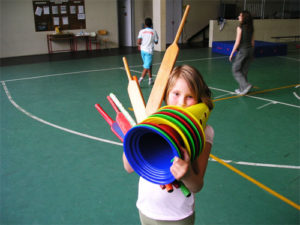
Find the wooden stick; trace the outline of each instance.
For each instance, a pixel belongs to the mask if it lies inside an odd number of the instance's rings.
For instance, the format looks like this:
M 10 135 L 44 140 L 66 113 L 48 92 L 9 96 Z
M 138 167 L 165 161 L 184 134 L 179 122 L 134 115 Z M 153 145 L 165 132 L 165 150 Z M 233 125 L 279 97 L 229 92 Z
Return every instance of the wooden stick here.
M 128 112 L 124 107 L 120 101 L 118 99 L 113 93 L 109 93 L 111 94 L 109 95 L 112 99 L 119 109 L 124 115 L 133 127 L 134 125 L 135 127 L 136 123 Z
M 147 118 L 146 117 L 145 102 L 143 96 L 138 83 L 136 79 L 134 80 L 131 75 L 128 65 L 126 57 L 123 57 L 123 62 L 125 67 L 126 73 L 128 77 L 129 82 L 128 87 L 128 93 L 134 112 L 136 119 L 138 123 Z
M 156 112 L 160 107 L 162 103 L 168 79 L 169 76 L 173 68 L 177 58 L 179 50 L 177 43 L 182 32 L 185 21 L 189 11 L 190 6 L 188 4 L 187 6 L 182 19 L 175 38 L 173 42 L 168 48 L 166 51 L 160 67 L 153 87 L 150 94 L 146 107 L 146 113 L 148 116 Z

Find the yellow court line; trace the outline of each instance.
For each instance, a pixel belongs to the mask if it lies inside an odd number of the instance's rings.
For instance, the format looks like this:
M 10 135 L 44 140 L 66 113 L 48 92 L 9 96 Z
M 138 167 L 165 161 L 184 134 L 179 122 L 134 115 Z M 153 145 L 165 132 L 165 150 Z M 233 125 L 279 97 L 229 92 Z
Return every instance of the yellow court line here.
M 228 164 L 214 155 L 210 154 L 210 157 L 231 170 L 243 177 L 256 185 L 268 192 L 274 196 L 280 199 L 286 203 L 299 210 L 300 210 L 300 205 L 297 204 L 283 196 L 276 192 L 259 182 L 232 166 Z M 290 85 L 281 87 L 263 90 L 249 93 L 248 95 L 252 95 L 269 92 L 282 89 L 294 87 L 298 86 L 300 84 L 293 84 L 295 85 Z M 229 97 L 221 98 L 213 100 L 214 102 L 224 100 L 242 97 L 243 96 L 238 95 L 234 95 Z
M 299 210 L 300 212 L 300 205 L 297 204 L 283 196 L 276 192 L 271 189 L 263 184 L 254 179 L 241 171 L 232 166 L 215 156 L 211 154 L 210 153 L 210 157 L 214 159 L 214 160 L 228 168 L 234 172 L 248 180 L 256 185 L 261 188 L 268 192 L 272 195 L 276 197 L 293 207 Z M 247 94 L 250 95 L 254 95 L 260 93 L 270 92 L 276 90 L 277 90 L 294 87 L 300 85 L 298 84 L 294 85 L 292 85 L 275 88 L 258 91 Z M 242 97 L 243 96 L 235 95 L 233 96 L 227 97 L 214 100 L 214 102 L 217 101 L 229 99 Z M 129 110 L 132 110 L 130 107 Z
M 259 91 L 251 92 L 246 95 L 253 95 L 263 93 L 269 92 L 277 90 L 289 88 L 298 86 L 299 85 L 300 85 L 300 84 L 294 84 L 295 85 L 291 85 L 275 88 L 267 89 Z M 235 95 L 233 96 L 226 97 L 224 98 L 214 99 L 213 102 L 224 100 L 230 99 L 243 97 L 243 95 Z
M 246 174 L 232 166 L 228 164 L 219 158 L 211 154 L 210 153 L 210 157 L 221 164 L 238 174 L 256 185 L 268 192 L 274 196 L 280 199 L 286 203 L 299 210 L 300 210 L 300 205 L 297 204 L 283 196 L 269 188 L 263 184 L 252 178 Z

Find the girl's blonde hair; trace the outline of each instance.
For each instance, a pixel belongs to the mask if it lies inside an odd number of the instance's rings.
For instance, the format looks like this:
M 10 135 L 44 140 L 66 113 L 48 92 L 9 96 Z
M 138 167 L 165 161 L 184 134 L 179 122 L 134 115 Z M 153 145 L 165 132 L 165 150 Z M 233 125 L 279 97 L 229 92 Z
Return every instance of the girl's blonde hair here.
M 198 70 L 191 66 L 187 65 L 182 65 L 174 68 L 171 73 L 169 77 L 165 94 L 165 101 L 166 101 L 170 91 L 171 91 L 174 86 L 176 82 L 179 78 L 184 79 L 192 92 L 197 99 L 198 103 L 202 102 L 206 104 L 210 110 L 212 110 L 214 106 L 211 98 L 212 94 L 210 90 L 206 84 L 202 76 Z

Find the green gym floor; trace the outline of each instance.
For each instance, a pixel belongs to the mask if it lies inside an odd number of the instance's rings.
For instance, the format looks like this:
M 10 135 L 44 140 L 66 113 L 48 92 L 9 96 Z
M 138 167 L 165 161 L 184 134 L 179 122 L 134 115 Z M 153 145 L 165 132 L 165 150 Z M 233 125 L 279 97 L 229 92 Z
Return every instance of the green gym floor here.
M 114 118 L 115 113 L 106 98 L 112 91 L 128 110 L 131 106 L 127 92 L 128 81 L 122 62 L 123 54 L 87 58 L 40 62 L 0 67 L 1 127 L 1 147 L 0 164 L 1 182 L 0 219 L 1 225 L 23 225 L 27 224 L 50 225 L 58 224 L 107 225 L 132 225 L 139 224 L 138 212 L 135 205 L 137 197 L 138 174 L 126 174 L 122 164 L 122 144 L 112 133 L 109 126 L 93 106 L 97 102 Z M 232 76 L 230 63 L 227 56 L 215 54 L 209 48 L 186 48 L 180 50 L 176 65 L 189 64 L 195 67 L 202 73 L 214 96 L 215 106 L 208 122 L 215 129 L 215 137 L 212 155 L 224 160 L 226 164 L 210 159 L 207 170 L 204 189 L 196 195 L 196 224 L 300 224 L 300 154 L 300 50 L 295 48 L 289 51 L 286 56 L 256 58 L 251 65 L 249 73 L 249 80 L 254 86 L 250 94 L 242 97 L 233 95 L 237 85 Z M 126 55 L 132 75 L 140 76 L 142 69 L 140 55 L 134 52 Z M 164 54 L 155 51 L 153 70 L 153 75 L 157 73 Z M 146 80 L 141 86 L 146 101 L 151 89 Z

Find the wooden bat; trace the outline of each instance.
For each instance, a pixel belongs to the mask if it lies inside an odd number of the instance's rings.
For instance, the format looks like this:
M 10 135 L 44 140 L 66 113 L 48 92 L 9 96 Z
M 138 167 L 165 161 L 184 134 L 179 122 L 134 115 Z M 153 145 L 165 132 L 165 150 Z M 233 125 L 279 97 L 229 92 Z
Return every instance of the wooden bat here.
M 124 136 L 124 135 L 117 122 L 112 120 L 112 119 L 102 108 L 99 104 L 95 104 L 95 107 L 102 116 L 110 126 L 113 133 L 123 142 Z
M 147 116 L 146 117 L 145 102 L 143 96 L 138 83 L 137 80 L 132 78 L 128 65 L 127 60 L 124 56 L 123 58 L 123 61 L 128 78 L 129 82 L 128 87 L 128 93 L 134 112 L 136 119 L 138 123 L 145 119 Z
M 126 134 L 128 130 L 130 130 L 132 126 L 131 125 L 127 119 L 121 111 L 120 113 L 120 111 L 110 96 L 107 96 L 107 98 L 110 103 L 115 111 L 117 115 L 116 116 L 116 121 L 118 124 L 124 135 Z
M 173 68 L 177 58 L 179 50 L 177 43 L 182 32 L 185 21 L 189 11 L 190 6 L 188 5 L 187 5 L 183 16 L 175 38 L 172 44 L 168 47 L 166 51 L 160 67 L 154 84 L 149 97 L 146 107 L 146 113 L 148 116 L 156 112 L 160 107 L 162 103 L 168 79 L 169 76 Z
M 120 101 L 118 99 L 113 93 L 109 93 L 111 94 L 109 95 L 119 109 L 124 115 L 133 127 L 134 125 L 135 127 L 136 123 L 128 112 L 124 107 Z

